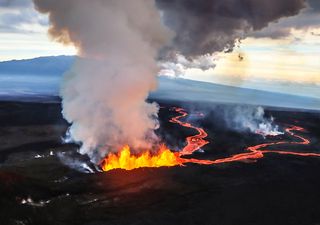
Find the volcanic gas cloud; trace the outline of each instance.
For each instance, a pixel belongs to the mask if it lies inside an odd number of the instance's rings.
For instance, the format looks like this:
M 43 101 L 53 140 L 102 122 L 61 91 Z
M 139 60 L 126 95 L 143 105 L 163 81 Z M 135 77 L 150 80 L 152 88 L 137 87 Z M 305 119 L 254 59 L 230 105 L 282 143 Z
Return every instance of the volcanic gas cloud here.
M 72 124 L 69 131 L 73 141 L 81 143 L 80 153 L 89 155 L 94 161 L 110 151 L 115 151 L 125 144 L 137 149 L 151 147 L 151 144 L 157 141 L 154 131 L 158 125 L 157 120 L 158 105 L 144 102 L 150 91 L 156 89 L 157 64 L 155 60 L 159 49 L 169 40 L 171 33 L 161 24 L 159 12 L 155 6 L 155 2 L 147 0 L 137 0 L 133 1 L 121 0 L 70 0 L 66 1 L 62 0 L 35 0 L 36 8 L 43 13 L 49 13 L 51 25 L 49 32 L 54 40 L 68 44 L 73 44 L 78 47 L 80 57 L 70 71 L 66 73 L 61 92 L 63 100 L 63 115 Z
M 159 141 L 154 132 L 158 125 L 157 119 L 158 105 L 146 103 L 148 93 L 157 87 L 157 59 L 166 60 L 166 56 L 178 53 L 191 61 L 204 54 L 232 49 L 236 40 L 243 38 L 248 31 L 258 30 L 283 17 L 297 14 L 305 5 L 305 0 L 200 0 L 133 0 L 33 0 L 37 10 L 49 15 L 50 25 L 49 33 L 53 40 L 66 44 L 72 44 L 78 48 L 79 58 L 71 69 L 65 74 L 61 92 L 63 103 L 63 115 L 72 124 L 69 130 L 71 141 L 81 144 L 80 153 L 89 155 L 93 161 L 97 162 L 108 153 L 117 151 L 127 145 L 138 151 L 144 149 L 152 149 Z

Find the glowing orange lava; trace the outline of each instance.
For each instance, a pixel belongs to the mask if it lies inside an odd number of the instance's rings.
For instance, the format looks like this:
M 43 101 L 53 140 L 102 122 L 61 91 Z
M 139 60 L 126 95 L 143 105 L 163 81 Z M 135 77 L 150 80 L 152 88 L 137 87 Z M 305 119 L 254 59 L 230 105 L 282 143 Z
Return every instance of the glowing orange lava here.
M 179 124 L 180 125 L 189 128 L 194 129 L 199 133 L 196 135 L 187 137 L 186 140 L 187 144 L 180 152 L 180 156 L 186 155 L 190 155 L 201 148 L 202 147 L 209 143 L 209 142 L 203 139 L 208 136 L 207 133 L 201 128 L 199 128 L 194 126 L 189 123 L 180 121 L 181 118 L 188 116 L 188 113 L 181 108 L 172 108 L 177 112 L 181 114 L 181 115 L 174 117 L 170 120 L 170 122 Z M 201 113 L 200 116 L 204 116 Z
M 273 142 L 261 144 L 254 146 L 249 147 L 245 150 L 249 151 L 247 152 L 233 155 L 229 157 L 213 160 L 209 160 L 187 159 L 182 159 L 182 163 L 194 163 L 207 165 L 225 163 L 239 161 L 254 160 L 258 159 L 263 158 L 265 153 L 273 153 L 285 155 L 290 155 L 306 157 L 320 157 L 320 153 L 300 152 L 295 152 L 283 150 L 274 150 L 262 149 L 264 148 L 272 146 L 288 144 L 290 145 L 294 144 L 295 145 L 306 145 L 311 144 L 309 140 L 303 137 L 292 132 L 293 131 L 304 131 L 304 129 L 300 127 L 296 126 L 290 126 L 292 127 L 286 128 L 286 132 L 293 137 L 300 139 L 302 141 L 296 141 L 292 142 L 286 141 Z
M 174 153 L 168 149 L 163 145 L 158 152 L 154 156 L 150 151 L 146 151 L 140 155 L 132 155 L 129 146 L 125 146 L 118 154 L 111 153 L 101 162 L 101 167 L 103 171 L 108 171 L 114 169 L 120 169 L 131 170 L 136 168 L 147 167 L 157 167 L 172 166 L 181 165 L 182 163 L 179 157 L 178 153 Z
M 179 153 L 175 153 L 171 151 L 164 145 L 162 145 L 156 154 L 152 154 L 149 150 L 139 155 L 135 155 L 131 153 L 129 146 L 126 146 L 121 149 L 119 153 L 116 154 L 112 153 L 108 154 L 106 158 L 102 160 L 101 164 L 100 164 L 103 171 L 108 171 L 114 169 L 121 169 L 130 170 L 143 167 L 168 167 L 172 166 L 181 165 L 187 162 L 193 162 L 187 159 L 181 158 L 181 156 L 190 155 L 205 145 L 210 143 L 203 138 L 207 137 L 207 133 L 201 128 L 196 127 L 188 123 L 180 121 L 181 118 L 185 117 L 189 114 L 181 108 L 172 108 L 181 115 L 171 118 L 170 122 L 175 123 L 188 128 L 194 129 L 199 133 L 197 134 L 186 138 L 187 145 Z M 201 116 L 203 114 L 198 114 Z M 202 162 L 205 164 L 205 161 Z
M 257 159 L 263 158 L 265 153 L 273 153 L 285 155 L 320 157 L 320 153 L 315 153 L 295 152 L 283 150 L 269 150 L 265 148 L 280 145 L 309 145 L 310 141 L 300 135 L 295 134 L 294 131 L 304 132 L 305 130 L 301 127 L 295 126 L 291 126 L 285 129 L 285 130 L 290 136 L 299 140 L 300 141 L 282 141 L 265 143 L 254 146 L 248 147 L 244 153 L 236 154 L 228 157 L 212 160 L 206 160 L 190 158 L 183 158 L 183 156 L 190 155 L 210 142 L 203 139 L 208 136 L 204 129 L 196 127 L 189 123 L 181 121 L 181 119 L 187 117 L 188 113 L 183 108 L 173 108 L 174 111 L 181 114 L 172 118 L 169 122 L 178 124 L 184 127 L 193 129 L 197 131 L 197 134 L 186 138 L 186 146 L 179 152 L 174 153 L 163 145 L 156 154 L 152 154 L 149 150 L 139 155 L 132 155 L 128 146 L 123 147 L 118 154 L 111 153 L 102 161 L 101 165 L 102 171 L 107 171 L 118 168 L 128 170 L 144 167 L 157 167 L 182 165 L 186 163 L 192 163 L 205 165 L 218 164 L 239 161 L 253 161 Z M 198 115 L 203 116 L 203 113 Z
M 261 144 L 255 146 L 249 147 L 246 149 L 252 152 L 256 152 L 258 151 L 262 153 L 274 153 L 286 155 L 307 156 L 313 156 L 320 157 L 320 153 L 313 153 L 295 152 L 283 150 L 260 150 L 260 149 L 272 146 L 279 145 L 288 144 L 293 145 L 309 145 L 310 141 L 300 135 L 295 134 L 293 131 L 305 131 L 305 129 L 301 127 L 297 126 L 292 126 L 284 130 L 291 136 L 296 138 L 300 140 L 301 141 L 291 141 L 293 142 L 282 141 L 269 143 Z

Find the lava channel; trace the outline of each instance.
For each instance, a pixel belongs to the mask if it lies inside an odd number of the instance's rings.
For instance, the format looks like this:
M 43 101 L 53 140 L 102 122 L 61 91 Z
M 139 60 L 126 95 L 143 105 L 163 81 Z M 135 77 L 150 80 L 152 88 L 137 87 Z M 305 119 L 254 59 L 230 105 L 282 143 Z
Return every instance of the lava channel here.
M 253 146 L 247 147 L 245 152 L 226 157 L 213 160 L 208 160 L 189 158 L 185 158 L 182 156 L 192 155 L 193 153 L 209 143 L 209 142 L 205 139 L 208 135 L 204 129 L 195 126 L 187 122 L 183 122 L 182 119 L 188 116 L 188 113 L 183 109 L 174 107 L 173 110 L 180 114 L 170 119 L 170 122 L 178 124 L 183 127 L 193 129 L 197 131 L 196 135 L 186 137 L 186 146 L 179 152 L 173 152 L 163 145 L 162 145 L 155 155 L 150 150 L 138 155 L 131 154 L 129 146 L 124 146 L 117 154 L 113 153 L 108 154 L 106 158 L 103 159 L 100 165 L 103 171 L 108 171 L 114 169 L 121 169 L 130 170 L 142 167 L 158 167 L 182 165 L 186 163 L 192 163 L 206 165 L 218 164 L 239 161 L 254 160 L 263 158 L 265 153 L 273 153 L 285 155 L 291 155 L 307 157 L 320 157 L 320 153 L 315 153 L 295 152 L 283 150 L 274 150 L 266 149 L 269 147 L 287 144 L 288 145 L 310 145 L 310 140 L 300 135 L 293 133 L 296 131 L 301 132 L 305 131 L 304 128 L 297 126 L 290 126 L 284 130 L 292 137 L 299 140 L 297 141 L 282 141 L 266 143 Z
M 179 152 L 181 156 L 194 154 L 193 153 L 209 143 L 209 142 L 203 139 L 209 135 L 202 128 L 196 127 L 191 124 L 186 122 L 182 122 L 180 119 L 188 116 L 188 114 L 184 109 L 180 108 L 172 108 L 177 112 L 181 114 L 181 115 L 174 117 L 169 121 L 172 123 L 176 123 L 184 127 L 194 129 L 199 133 L 195 135 L 186 137 L 186 141 L 187 145 Z M 202 114 L 199 115 L 202 116 Z

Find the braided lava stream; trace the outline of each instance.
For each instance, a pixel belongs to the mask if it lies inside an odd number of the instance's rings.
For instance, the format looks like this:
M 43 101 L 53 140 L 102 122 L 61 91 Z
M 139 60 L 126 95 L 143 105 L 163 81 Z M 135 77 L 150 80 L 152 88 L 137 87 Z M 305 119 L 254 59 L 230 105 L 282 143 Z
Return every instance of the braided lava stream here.
M 108 171 L 114 169 L 121 169 L 130 170 L 143 167 L 157 167 L 182 165 L 186 163 L 193 163 L 205 165 L 217 164 L 230 162 L 254 160 L 261 158 L 263 158 L 265 153 L 273 153 L 285 155 L 291 155 L 307 157 L 320 157 L 320 153 L 313 153 L 295 152 L 283 150 L 273 150 L 265 149 L 268 147 L 282 145 L 309 145 L 310 141 L 306 138 L 294 133 L 295 131 L 304 132 L 304 128 L 297 126 L 290 126 L 284 130 L 292 137 L 299 140 L 297 141 L 280 141 L 260 144 L 258 145 L 247 147 L 245 152 L 227 157 L 213 160 L 208 160 L 189 158 L 184 158 L 184 156 L 189 156 L 209 143 L 209 142 L 205 139 L 208 135 L 204 129 L 195 126 L 187 122 L 183 122 L 182 119 L 188 116 L 188 113 L 183 109 L 174 107 L 173 110 L 180 114 L 170 119 L 171 123 L 179 124 L 180 126 L 196 130 L 198 134 L 186 137 L 186 145 L 180 152 L 173 152 L 164 145 L 161 145 L 156 154 L 155 154 L 148 150 L 139 155 L 132 154 L 129 146 L 125 146 L 117 153 L 110 153 L 101 161 L 100 165 L 103 171 Z
M 284 130 L 291 136 L 300 140 L 301 141 L 282 141 L 266 143 L 261 144 L 253 146 L 247 147 L 246 152 L 238 154 L 233 155 L 229 157 L 213 160 L 186 159 L 182 158 L 181 159 L 183 163 L 193 163 L 210 165 L 211 164 L 217 164 L 237 161 L 252 160 L 263 158 L 265 153 L 273 153 L 287 155 L 291 155 L 309 157 L 320 157 L 320 153 L 309 153 L 295 152 L 283 150 L 269 150 L 263 148 L 279 145 L 289 144 L 290 145 L 308 145 L 311 143 L 308 139 L 294 133 L 294 131 L 298 131 L 302 132 L 306 130 L 302 127 L 296 126 L 290 126 Z M 199 134 L 186 138 L 187 144 L 184 148 L 180 153 L 180 156 L 189 155 L 196 151 L 205 145 L 210 143 L 202 139 L 207 137 L 207 133 L 201 128 L 194 127 L 191 124 L 182 122 L 180 119 L 187 116 L 188 114 L 184 109 L 180 108 L 173 108 L 176 112 L 180 113 L 180 115 L 171 119 L 170 122 L 177 123 L 182 126 L 195 129 L 197 130 Z

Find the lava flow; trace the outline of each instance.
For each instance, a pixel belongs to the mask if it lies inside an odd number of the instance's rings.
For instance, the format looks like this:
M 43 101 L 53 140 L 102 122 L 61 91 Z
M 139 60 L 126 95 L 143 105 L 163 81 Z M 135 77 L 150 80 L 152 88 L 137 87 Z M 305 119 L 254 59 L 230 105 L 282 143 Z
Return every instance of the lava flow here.
M 273 153 L 285 155 L 290 155 L 306 157 L 320 157 L 320 153 L 300 152 L 295 152 L 283 150 L 273 150 L 263 149 L 263 148 L 280 145 L 286 145 L 284 144 L 293 145 L 309 145 L 310 141 L 303 137 L 294 133 L 293 131 L 304 131 L 303 127 L 296 126 L 292 126 L 285 129 L 288 134 L 293 137 L 302 140 L 300 141 L 291 141 L 293 142 L 286 141 L 282 141 L 266 143 L 261 144 L 253 146 L 246 148 L 247 152 L 242 153 L 233 155 L 229 157 L 213 160 L 209 160 L 187 159 L 183 159 L 182 162 L 185 163 L 193 163 L 210 165 L 211 164 L 217 164 L 230 162 L 241 161 L 255 160 L 261 158 L 263 158 L 265 153 Z
M 193 163 L 206 165 L 242 161 L 255 160 L 261 158 L 263 158 L 265 153 L 273 153 L 287 155 L 318 157 L 320 157 L 320 153 L 313 153 L 295 152 L 283 150 L 275 150 L 265 149 L 268 147 L 282 145 L 309 145 L 310 141 L 300 135 L 295 134 L 294 131 L 298 131 L 300 132 L 305 131 L 302 127 L 296 126 L 291 126 L 285 129 L 285 130 L 290 136 L 299 140 L 300 141 L 282 141 L 265 143 L 253 146 L 247 148 L 245 152 L 227 157 L 214 160 L 206 160 L 190 158 L 183 158 L 183 156 L 190 155 L 210 142 L 203 139 L 208 136 L 204 129 L 195 126 L 189 123 L 181 121 L 181 119 L 187 117 L 188 113 L 182 108 L 173 108 L 174 111 L 181 114 L 172 118 L 169 122 L 178 124 L 184 127 L 196 130 L 198 134 L 186 137 L 186 146 L 179 152 L 173 152 L 171 151 L 163 145 L 156 154 L 152 154 L 151 151 L 146 151 L 140 155 L 132 155 L 128 146 L 125 146 L 118 154 L 111 153 L 102 161 L 101 165 L 102 171 L 107 171 L 119 168 L 129 170 L 142 167 L 157 167 L 182 165 L 186 163 Z
M 201 128 L 199 128 L 194 126 L 189 123 L 178 120 L 185 117 L 189 114 L 181 108 L 172 108 L 177 112 L 181 114 L 181 115 L 174 117 L 170 120 L 170 122 L 179 124 L 180 125 L 184 127 L 195 129 L 198 133 L 197 135 L 187 137 L 186 139 L 187 145 L 180 151 L 180 155 L 190 155 L 194 153 L 194 152 L 198 150 L 202 147 L 209 143 L 209 142 L 203 139 L 208 136 L 207 133 Z
M 304 128 L 297 126 L 292 126 L 284 130 L 291 136 L 301 140 L 302 141 L 296 141 L 290 142 L 282 141 L 270 143 L 260 144 L 255 146 L 249 147 L 246 149 L 252 152 L 260 151 L 262 153 L 274 153 L 287 155 L 306 156 L 315 156 L 320 157 L 320 153 L 310 153 L 296 152 L 281 150 L 260 150 L 260 149 L 272 146 L 285 144 L 296 145 L 309 145 L 310 143 L 310 141 L 300 135 L 295 134 L 293 131 L 305 131 Z

